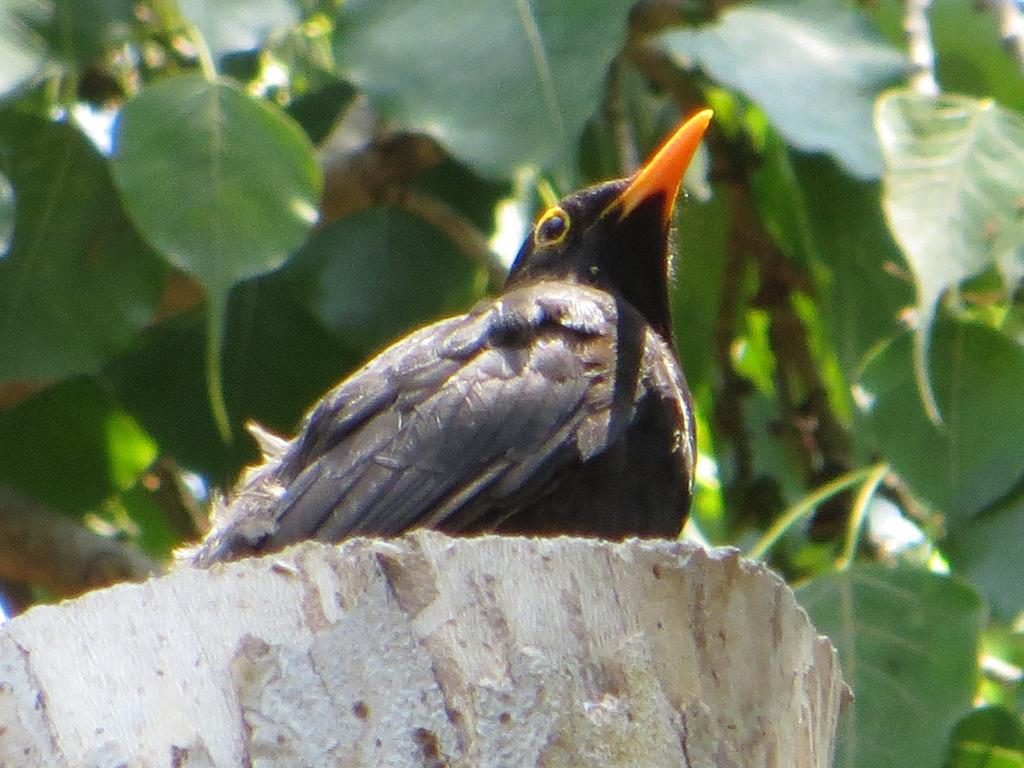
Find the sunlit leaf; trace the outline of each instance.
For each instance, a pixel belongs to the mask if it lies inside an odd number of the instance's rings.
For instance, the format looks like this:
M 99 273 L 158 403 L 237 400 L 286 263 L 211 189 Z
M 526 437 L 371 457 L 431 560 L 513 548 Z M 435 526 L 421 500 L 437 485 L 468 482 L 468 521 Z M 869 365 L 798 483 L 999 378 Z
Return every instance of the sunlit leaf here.
M 8 411 L 0 412 L 0 480 L 59 510 L 76 513 L 94 510 L 106 499 L 126 488 L 156 456 L 156 446 L 135 420 L 91 379 L 75 378 L 46 390 Z
M 904 56 L 886 44 L 858 9 L 837 0 L 785 0 L 734 5 L 723 12 L 717 22 L 702 28 L 677 30 L 662 35 L 659 44 L 685 70 L 695 65 L 720 84 L 738 90 L 760 106 L 783 137 L 795 147 L 809 151 L 825 151 L 837 158 L 855 176 L 874 179 L 882 173 L 881 155 L 872 126 L 872 110 L 875 97 L 907 72 Z
M 167 79 L 147 89 L 125 106 L 117 124 L 113 169 L 126 206 L 145 236 L 169 261 L 196 278 L 207 291 L 209 311 L 208 372 L 210 396 L 222 433 L 228 433 L 228 419 L 219 382 L 220 344 L 228 292 L 236 282 L 277 268 L 306 236 L 316 217 L 322 178 L 310 142 L 294 122 L 273 105 L 254 99 L 226 83 L 209 82 L 199 76 L 181 76 Z
M 988 707 L 973 712 L 958 724 L 953 734 L 949 760 L 945 768 L 1024 768 L 1024 733 L 1019 716 L 1002 708 Z
M 295 24 L 299 20 L 298 4 L 289 0 L 261 0 L 257 3 L 250 0 L 219 0 L 213 3 L 202 0 L 178 0 L 178 5 L 183 15 L 198 27 L 211 51 L 218 55 L 226 52 L 255 49 L 263 43 L 271 31 Z
M 922 570 L 890 569 L 870 564 L 858 564 L 843 572 L 819 576 L 796 592 L 800 603 L 807 609 L 818 631 L 828 635 L 839 651 L 843 677 L 853 690 L 854 699 L 841 720 L 835 768 L 941 768 L 950 728 L 970 707 L 975 681 L 975 661 L 979 632 L 985 617 L 984 605 L 971 588 L 962 582 Z
M 946 289 L 994 264 L 1001 270 L 1012 288 L 1024 275 L 1024 217 L 1022 213 L 1024 190 L 1024 118 L 987 101 L 949 95 L 933 99 L 898 90 L 883 97 L 877 107 L 877 126 L 886 158 L 883 204 L 890 225 L 918 284 L 921 332 L 927 333 L 937 300 Z
M 0 50 L 4 51 L 0 59 L 0 95 L 4 95 L 22 83 L 39 69 L 45 58 L 45 46 L 41 38 L 33 29 L 45 18 L 46 4 L 41 0 L 7 0 L 0 4 Z
M 191 75 L 169 78 L 145 90 L 125 106 L 117 122 L 113 169 L 127 209 L 151 243 L 175 265 L 197 278 L 210 293 L 221 298 L 236 281 L 275 269 L 303 240 L 315 220 L 321 180 L 311 145 L 295 123 L 271 104 L 250 97 L 228 84 L 211 82 Z
M 625 40 L 625 20 L 633 0 L 579 0 L 573 3 L 479 0 L 471 8 L 451 0 L 354 0 L 343 4 L 339 13 L 334 50 L 341 73 L 368 93 L 376 106 L 402 127 L 430 134 L 470 167 L 489 176 L 511 176 L 515 167 L 526 164 L 555 169 L 562 178 L 573 178 L 578 140 L 587 119 L 596 107 L 609 64 Z

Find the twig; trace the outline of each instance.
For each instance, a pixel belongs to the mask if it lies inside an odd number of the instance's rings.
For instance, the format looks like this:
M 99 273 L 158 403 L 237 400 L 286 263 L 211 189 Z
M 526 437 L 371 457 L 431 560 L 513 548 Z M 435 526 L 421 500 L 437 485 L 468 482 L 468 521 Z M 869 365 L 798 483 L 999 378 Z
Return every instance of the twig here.
M 444 232 L 455 244 L 461 253 L 485 269 L 492 287 L 501 286 L 507 271 L 499 256 L 491 251 L 483 233 L 456 210 L 442 201 L 411 188 L 410 184 L 420 173 L 441 163 L 444 158 L 443 150 L 431 139 L 425 136 L 388 132 L 365 99 L 357 99 L 346 111 L 320 150 L 320 161 L 325 176 L 324 193 L 321 205 L 320 227 L 372 205 L 391 205 L 416 215 Z
M 500 257 L 491 250 L 485 237 L 472 223 L 444 202 L 410 188 L 396 188 L 393 200 L 386 194 L 384 202 L 391 203 L 404 210 L 418 216 L 443 232 L 451 239 L 462 253 L 487 271 L 489 284 L 493 287 L 500 286 L 504 280 L 507 270 Z

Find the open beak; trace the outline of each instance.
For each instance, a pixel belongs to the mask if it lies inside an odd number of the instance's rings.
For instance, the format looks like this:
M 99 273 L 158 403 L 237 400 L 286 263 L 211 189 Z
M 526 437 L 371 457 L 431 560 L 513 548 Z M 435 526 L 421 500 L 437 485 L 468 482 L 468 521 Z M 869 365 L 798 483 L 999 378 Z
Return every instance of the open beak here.
M 684 122 L 675 132 L 639 170 L 616 201 L 621 217 L 627 216 L 644 201 L 661 195 L 665 223 L 670 222 L 678 188 L 712 117 L 714 111 L 706 109 L 697 113 Z

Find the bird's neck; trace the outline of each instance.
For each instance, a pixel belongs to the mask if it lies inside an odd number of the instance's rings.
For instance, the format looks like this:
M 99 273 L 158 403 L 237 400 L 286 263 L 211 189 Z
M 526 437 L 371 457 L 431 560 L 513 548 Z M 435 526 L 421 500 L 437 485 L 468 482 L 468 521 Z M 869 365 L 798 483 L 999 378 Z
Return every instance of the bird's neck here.
M 621 280 L 617 282 L 618 288 L 615 292 L 628 302 L 667 343 L 674 348 L 670 305 L 665 277 L 651 280 L 636 280 L 624 284 Z
M 671 312 L 669 294 L 669 270 L 668 239 L 666 231 L 664 238 L 636 238 L 624 240 L 619 246 L 615 255 L 601 264 L 595 279 L 598 286 L 624 299 L 673 347 Z

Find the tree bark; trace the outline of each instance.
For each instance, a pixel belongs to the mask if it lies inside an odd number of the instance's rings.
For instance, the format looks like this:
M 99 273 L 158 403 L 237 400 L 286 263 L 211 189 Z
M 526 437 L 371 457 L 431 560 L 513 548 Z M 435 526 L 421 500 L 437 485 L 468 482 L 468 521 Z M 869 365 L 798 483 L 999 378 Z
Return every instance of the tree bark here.
M 832 646 L 815 631 L 785 584 L 762 565 L 741 559 L 734 550 L 705 550 L 677 542 L 485 537 L 455 540 L 433 532 L 417 532 L 395 540 L 354 539 L 336 548 L 309 542 L 272 556 L 216 566 L 208 571 L 184 568 L 140 585 L 118 585 L 57 606 L 35 608 L 0 628 L 0 766 L 495 766 L 631 766 L 828 768 L 841 708 L 848 696 Z

